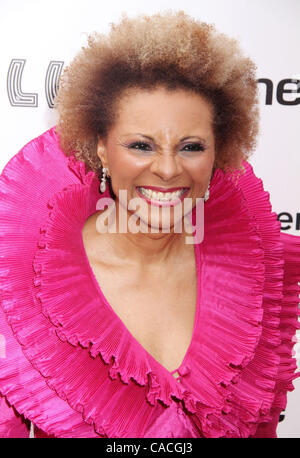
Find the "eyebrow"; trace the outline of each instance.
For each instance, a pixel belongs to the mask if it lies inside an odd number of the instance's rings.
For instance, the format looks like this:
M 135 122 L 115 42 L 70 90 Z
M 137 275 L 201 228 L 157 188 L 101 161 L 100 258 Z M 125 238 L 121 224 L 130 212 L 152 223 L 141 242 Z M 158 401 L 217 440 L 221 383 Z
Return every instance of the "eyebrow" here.
M 179 140 L 181 142 L 186 140 L 190 138 L 196 138 L 205 143 L 207 143 L 207 140 L 197 135 L 190 135 L 185 137 L 184 137 Z M 153 138 L 150 136 L 140 133 L 132 133 L 127 135 L 139 135 L 152 141 L 155 142 L 154 138 Z

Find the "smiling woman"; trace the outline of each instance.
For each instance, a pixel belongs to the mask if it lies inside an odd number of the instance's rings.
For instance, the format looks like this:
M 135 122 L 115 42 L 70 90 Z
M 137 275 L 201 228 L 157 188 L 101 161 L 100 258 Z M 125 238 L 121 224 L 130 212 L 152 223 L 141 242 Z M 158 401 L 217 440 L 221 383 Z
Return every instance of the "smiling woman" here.
M 213 108 L 210 102 L 197 93 L 185 90 L 168 90 L 159 86 L 152 90 L 127 91 L 118 104 L 118 116 L 105 139 L 99 138 L 97 152 L 102 165 L 111 179 L 111 186 L 116 197 L 122 189 L 127 191 L 127 206 L 132 198 L 140 197 L 150 205 L 142 207 L 136 214 L 140 220 L 151 227 L 162 228 L 162 212 L 151 213 L 151 205 L 162 207 L 170 207 L 170 229 L 174 228 L 182 214 L 177 212 L 176 220 L 176 204 L 180 204 L 184 198 L 190 198 L 193 208 L 196 204 L 196 199 L 203 196 L 208 187 L 215 160 L 215 143 L 213 129 Z M 159 232 L 154 238 L 161 239 Z M 145 237 L 141 237 L 143 245 Z
M 217 32 L 214 27 L 189 17 L 182 10 L 129 19 L 124 15 L 119 24 L 113 24 L 108 35 L 95 34 L 62 74 L 57 100 L 58 124 L 26 145 L 3 169 L 0 184 L 0 211 L 1 341 L 5 347 L 0 362 L 0 437 L 28 437 L 30 421 L 36 437 L 82 437 L 125 438 L 275 437 L 280 413 L 286 407 L 287 392 L 293 390 L 296 366 L 292 353 L 298 321 L 300 266 L 300 243 L 297 237 L 281 233 L 276 214 L 272 212 L 268 194 L 247 160 L 255 146 L 258 129 L 257 87 L 254 63 L 242 54 L 236 41 Z M 105 220 L 118 230 L 99 230 Z M 196 237 L 200 225 L 205 238 Z M 186 235 L 192 233 L 192 243 L 187 243 Z

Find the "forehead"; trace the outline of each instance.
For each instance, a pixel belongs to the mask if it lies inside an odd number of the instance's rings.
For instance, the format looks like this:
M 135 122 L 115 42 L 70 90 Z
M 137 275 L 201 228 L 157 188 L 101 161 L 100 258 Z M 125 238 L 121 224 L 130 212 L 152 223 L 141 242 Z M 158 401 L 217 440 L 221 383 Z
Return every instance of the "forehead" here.
M 131 89 L 125 92 L 120 98 L 118 103 L 115 124 L 116 128 L 140 128 L 160 129 L 168 128 L 172 130 L 172 127 L 185 129 L 202 128 L 210 129 L 213 121 L 213 105 L 205 96 L 183 89 L 178 89 L 168 90 L 164 88 L 157 88 L 152 90 L 136 89 Z

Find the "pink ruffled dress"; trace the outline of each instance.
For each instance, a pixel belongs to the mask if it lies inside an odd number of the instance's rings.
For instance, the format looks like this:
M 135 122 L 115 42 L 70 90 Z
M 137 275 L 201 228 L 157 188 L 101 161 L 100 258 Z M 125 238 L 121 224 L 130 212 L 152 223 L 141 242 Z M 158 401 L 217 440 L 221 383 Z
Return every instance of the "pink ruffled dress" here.
M 132 335 L 105 298 L 89 264 L 84 248 L 81 232 L 86 219 L 96 211 L 96 203 L 101 197 L 98 176 L 93 171 L 86 172 L 84 163 L 64 154 L 59 147 L 57 134 L 54 127 L 29 143 L 7 163 L 1 175 L 0 188 L 0 268 L 1 284 L 0 339 L 0 437 L 29 437 L 29 422 L 34 426 L 35 437 L 98 438 L 225 438 L 275 437 L 280 413 L 286 408 L 287 392 L 294 389 L 292 381 L 298 376 L 293 350 L 299 314 L 300 238 L 280 232 L 280 224 L 271 208 L 268 192 L 264 191 L 262 181 L 256 177 L 249 163 L 244 162 L 245 172 L 237 181 L 217 168 L 211 181 L 210 198 L 205 204 L 205 231 L 203 243 L 194 245 L 198 287 L 197 307 L 192 338 L 184 359 L 177 371 L 181 375 L 178 379 L 150 355 Z

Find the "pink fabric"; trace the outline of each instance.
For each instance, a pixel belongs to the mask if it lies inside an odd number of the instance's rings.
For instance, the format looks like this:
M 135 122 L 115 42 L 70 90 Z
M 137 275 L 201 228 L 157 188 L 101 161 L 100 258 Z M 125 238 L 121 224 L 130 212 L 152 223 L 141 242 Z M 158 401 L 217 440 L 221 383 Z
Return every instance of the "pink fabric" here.
M 17 413 L 13 406 L 10 406 L 5 397 L 0 396 L 0 437 L 19 438 L 29 438 L 30 426 L 29 422 L 24 419 L 24 417 Z
M 96 211 L 96 203 L 100 197 L 98 177 L 73 156 L 67 158 L 59 147 L 54 127 L 31 142 L 9 161 L 2 173 L 0 182 L 1 294 L 1 331 L 6 343 L 5 356 L 0 358 L 0 392 L 19 414 L 33 422 L 37 437 L 168 437 L 275 437 L 280 412 L 286 407 L 286 394 L 293 389 L 292 381 L 296 376 L 296 362 L 292 355 L 293 339 L 298 325 L 300 266 L 300 241 L 298 237 L 281 233 L 276 214 L 272 212 L 268 194 L 248 163 L 244 163 L 245 173 L 237 180 L 217 169 L 210 187 L 210 198 L 205 204 L 205 232 L 203 242 L 195 245 L 198 288 L 197 309 L 192 340 L 179 370 L 180 382 L 149 354 L 131 334 L 106 300 L 89 264 L 83 245 L 81 231 L 86 219 Z M 9 437 L 10 430 L 6 420 L 0 417 L 1 437 Z

